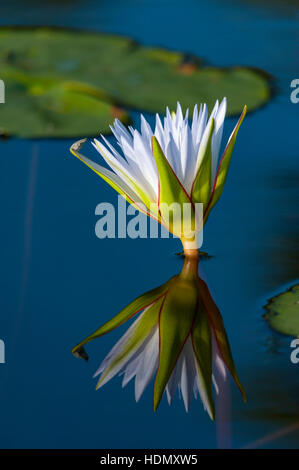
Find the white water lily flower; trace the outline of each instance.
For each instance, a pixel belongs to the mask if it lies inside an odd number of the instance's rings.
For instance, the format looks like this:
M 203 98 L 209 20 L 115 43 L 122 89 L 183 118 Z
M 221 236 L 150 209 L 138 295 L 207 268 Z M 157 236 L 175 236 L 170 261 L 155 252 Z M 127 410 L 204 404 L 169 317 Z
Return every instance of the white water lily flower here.
M 220 313 L 212 299 L 206 284 L 198 277 L 197 270 L 198 258 L 186 258 L 182 272 L 163 285 L 144 294 L 136 299 L 118 314 L 73 349 L 74 354 L 87 358 L 83 346 L 88 342 L 105 334 L 131 318 L 139 312 L 142 312 L 105 358 L 96 372 L 95 377 L 99 376 L 97 390 L 118 374 L 123 375 L 122 385 L 127 385 L 135 376 L 135 397 L 137 402 L 148 385 L 154 379 L 154 411 L 158 406 L 165 391 L 170 405 L 178 388 L 187 412 L 193 397 L 199 396 L 211 418 L 214 419 L 214 405 L 212 391 L 213 384 L 217 394 L 221 392 L 221 381 L 226 379 L 227 370 L 229 370 L 244 396 L 245 394 L 238 378 Z M 214 375 L 217 368 L 219 379 L 217 384 Z
M 170 223 L 163 205 L 169 206 L 177 202 L 182 208 L 184 204 L 191 204 L 193 221 L 200 231 L 202 224 L 198 227 L 195 212 L 195 203 L 203 203 L 205 223 L 210 212 L 222 193 L 237 133 L 246 112 L 246 106 L 228 141 L 220 161 L 219 156 L 227 104 L 225 97 L 221 103 L 217 101 L 210 115 L 205 104 L 194 107 L 193 116 L 190 123 L 188 109 L 184 116 L 179 102 L 176 112 L 172 114 L 167 107 L 166 115 L 162 121 L 157 113 L 154 132 L 142 114 L 140 132 L 132 127 L 126 128 L 117 118 L 111 128 L 117 142 L 117 148 L 111 145 L 105 137 L 101 136 L 101 141 L 94 139 L 93 145 L 111 169 L 101 166 L 81 154 L 80 149 L 85 140 L 77 141 L 71 148 L 71 152 L 91 168 L 135 207 L 165 225 L 169 231 L 180 237 L 185 248 L 197 248 L 196 238 L 190 245 L 190 234 L 183 231 L 181 221 Z

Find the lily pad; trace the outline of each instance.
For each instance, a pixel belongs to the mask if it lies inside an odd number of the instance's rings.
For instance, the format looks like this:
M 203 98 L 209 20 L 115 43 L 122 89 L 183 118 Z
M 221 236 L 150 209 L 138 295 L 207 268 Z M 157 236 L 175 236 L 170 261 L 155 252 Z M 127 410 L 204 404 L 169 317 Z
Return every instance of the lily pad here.
M 271 328 L 285 335 L 294 336 L 299 336 L 299 283 L 285 292 L 274 297 L 270 300 L 266 307 L 267 311 L 265 317 Z
M 183 53 L 158 48 L 142 47 L 129 38 L 108 35 L 104 34 L 44 27 L 32 28 L 15 28 L 2 27 L 0 31 L 0 74 L 6 85 L 6 103 L 1 108 L 1 125 L 6 132 L 24 137 L 57 136 L 83 136 L 109 132 L 109 125 L 115 115 L 125 122 L 129 120 L 128 109 L 132 108 L 152 112 L 164 112 L 166 104 L 173 109 L 179 99 L 183 107 L 193 107 L 195 103 L 206 102 L 210 108 L 217 98 L 227 97 L 229 105 L 228 114 L 239 114 L 246 103 L 249 110 L 257 109 L 268 101 L 271 94 L 268 76 L 252 68 L 244 67 L 221 68 L 203 65 L 198 57 L 187 56 Z
M 0 132 L 12 134 L 21 137 L 76 137 L 80 135 L 94 135 L 100 132 L 106 133 L 110 131 L 109 125 L 116 116 L 123 122 L 129 123 L 129 114 L 115 105 L 110 97 L 100 89 L 84 83 L 73 81 L 65 81 L 57 78 L 41 77 L 18 72 L 6 66 L 1 73 L 6 85 L 6 102 L 1 108 Z

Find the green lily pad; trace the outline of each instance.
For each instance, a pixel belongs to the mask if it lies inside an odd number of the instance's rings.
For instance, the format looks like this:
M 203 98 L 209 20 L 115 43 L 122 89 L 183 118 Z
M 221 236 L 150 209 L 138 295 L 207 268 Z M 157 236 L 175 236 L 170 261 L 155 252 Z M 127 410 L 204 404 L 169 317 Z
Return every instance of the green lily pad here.
M 88 32 L 43 27 L 33 28 L 15 28 L 2 27 L 0 31 L 0 72 L 6 86 L 6 103 L 1 108 L 1 124 L 4 132 L 25 137 L 57 136 L 62 137 L 85 136 L 109 132 L 109 125 L 116 114 L 123 122 L 128 122 L 129 116 L 127 110 L 131 108 L 152 112 L 164 112 L 166 105 L 174 109 L 178 99 L 184 108 L 193 107 L 195 103 L 204 102 L 211 108 L 217 98 L 227 97 L 229 105 L 228 114 L 239 114 L 246 103 L 249 110 L 254 110 L 266 103 L 271 95 L 269 81 L 265 74 L 248 67 L 221 68 L 201 65 L 200 58 L 189 56 L 187 63 L 185 54 L 160 48 L 143 47 L 128 38 Z
M 21 137 L 76 137 L 80 135 L 94 135 L 100 132 L 106 133 L 110 131 L 109 126 L 116 116 L 123 122 L 129 123 L 129 113 L 116 106 L 108 95 L 100 89 L 84 83 L 75 81 L 67 81 L 55 78 L 45 77 L 38 77 L 20 72 L 10 67 L 7 67 L 1 70 L 6 86 L 6 102 L 1 108 L 0 132 L 11 134 Z
M 299 283 L 285 292 L 274 297 L 269 301 L 266 307 L 267 311 L 265 317 L 271 328 L 285 335 L 294 336 L 299 336 Z

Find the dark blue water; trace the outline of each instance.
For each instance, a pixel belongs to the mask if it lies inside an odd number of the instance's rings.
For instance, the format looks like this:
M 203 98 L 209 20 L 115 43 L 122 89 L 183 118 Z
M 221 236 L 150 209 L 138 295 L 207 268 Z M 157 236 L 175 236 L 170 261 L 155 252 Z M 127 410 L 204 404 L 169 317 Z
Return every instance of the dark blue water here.
M 68 153 L 71 140 L 9 140 L 1 143 L 0 162 L 1 222 L 0 267 L 0 336 L 6 343 L 6 365 L 0 365 L 0 447 L 105 448 L 199 448 L 259 446 L 268 447 L 298 447 L 299 441 L 299 366 L 290 362 L 290 340 L 271 332 L 262 317 L 264 305 L 269 297 L 298 281 L 298 189 L 299 175 L 297 134 L 299 106 L 290 102 L 290 82 L 299 75 L 295 44 L 298 27 L 294 3 L 276 3 L 224 0 L 158 0 L 29 2 L 1 1 L 0 18 L 1 24 L 45 24 L 79 27 L 129 35 L 144 43 L 193 52 L 218 65 L 245 64 L 263 68 L 275 76 L 277 93 L 269 105 L 247 117 L 240 132 L 226 188 L 205 229 L 203 249 L 214 257 L 203 262 L 200 268 L 223 315 L 237 366 L 248 395 L 248 403 L 244 405 L 233 383 L 229 385 L 217 404 L 217 421 L 212 423 L 199 402 L 193 402 L 189 414 L 185 413 L 182 402 L 177 398 L 170 408 L 164 399 L 157 413 L 152 412 L 152 392 L 150 387 L 137 405 L 134 400 L 132 383 L 122 391 L 120 380 L 115 379 L 97 393 L 92 375 L 102 358 L 120 335 L 116 331 L 89 346 L 90 360 L 88 364 L 74 358 L 70 352 L 72 347 L 139 294 L 163 282 L 181 269 L 182 260 L 173 254 L 181 249 L 179 240 L 98 240 L 94 233 L 96 205 L 102 201 L 117 201 L 116 193 Z M 234 123 L 232 119 L 227 121 L 226 136 L 230 133 Z

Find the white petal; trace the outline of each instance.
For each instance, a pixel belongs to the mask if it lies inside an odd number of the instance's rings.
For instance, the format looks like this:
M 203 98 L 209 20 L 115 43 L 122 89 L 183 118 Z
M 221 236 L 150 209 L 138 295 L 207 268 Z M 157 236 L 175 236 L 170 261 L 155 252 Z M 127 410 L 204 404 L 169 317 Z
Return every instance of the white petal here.
M 134 152 L 126 140 L 121 136 L 122 147 L 127 157 L 127 161 L 121 157 L 117 158 L 118 153 L 115 149 L 113 154 L 100 142 L 96 139 L 93 145 L 101 154 L 105 161 L 106 161 L 119 177 L 123 179 L 129 187 L 130 186 L 134 191 L 134 185 L 131 183 L 133 182 L 138 185 L 150 200 L 154 201 L 156 200 L 156 196 L 151 185 L 144 177 L 136 160 L 130 159 L 133 154 L 135 158 Z
M 102 363 L 97 371 L 94 375 L 94 377 L 98 376 L 101 372 L 101 376 L 97 388 L 101 387 L 110 380 L 117 374 L 123 370 L 129 362 L 142 353 L 152 333 L 147 336 L 139 341 L 134 349 L 133 349 L 112 367 L 111 366 L 116 358 L 122 351 L 125 346 L 127 341 L 134 332 L 140 320 L 147 308 L 144 311 L 120 339 L 108 354 Z
M 123 389 L 131 380 L 135 375 L 136 373 L 136 369 L 138 365 L 139 360 L 139 356 L 135 354 L 131 359 L 129 363 L 126 366 L 123 377 L 122 385 Z
M 179 102 L 177 103 L 176 118 L 176 126 L 179 127 L 183 124 L 183 120 L 184 120 L 181 106 Z
M 146 189 L 141 182 L 132 166 L 129 166 L 123 158 L 122 161 L 118 160 L 102 143 L 95 139 L 95 143 L 92 143 L 96 150 L 100 152 L 102 156 L 107 163 L 120 178 L 129 186 L 134 190 L 134 185 L 132 185 L 132 181 L 139 185 L 149 198 L 150 197 Z
M 197 103 L 194 107 L 192 120 L 192 124 L 191 128 L 193 139 L 194 137 L 195 129 L 197 128 L 198 122 L 198 108 Z
M 142 136 L 146 137 L 150 142 L 153 135 L 153 134 L 152 130 L 149 124 L 146 120 L 142 114 L 141 115 L 141 132 Z
M 170 405 L 175 395 L 177 388 L 178 388 L 181 376 L 182 364 L 183 360 L 182 355 L 180 355 L 168 382 L 166 386 L 166 390 L 167 398 L 169 405 Z
M 142 136 L 136 129 L 134 132 L 134 151 L 136 156 L 137 154 L 140 168 L 145 174 L 145 179 L 150 182 L 153 187 L 157 184 L 157 171 L 155 162 L 153 157 L 152 150 L 151 145 L 152 147 L 151 139 L 148 139 L 147 136 Z
M 145 309 L 132 324 L 124 334 L 117 342 L 103 360 L 99 367 L 93 376 L 94 378 L 98 376 L 101 372 L 109 367 L 111 363 L 114 359 L 121 351 L 129 338 L 133 333 L 145 312 L 147 310 Z
M 214 375 L 212 375 L 212 383 L 213 383 L 217 396 L 219 393 L 219 388 Z
M 222 359 L 219 355 L 219 354 L 216 353 L 215 364 L 217 368 L 223 379 L 224 380 L 226 380 L 227 376 L 227 373 L 224 361 Z
M 121 137 L 125 138 L 128 142 L 128 143 L 132 142 L 132 137 L 129 133 L 125 126 L 117 119 L 114 122 L 114 126 L 110 126 L 112 127 L 110 128 L 119 142 Z
M 197 375 L 195 363 L 195 360 L 192 343 L 190 336 L 189 336 L 184 346 L 168 382 L 166 388 L 167 399 L 169 404 L 170 405 L 175 395 L 177 388 L 179 388 L 180 394 L 183 399 L 186 411 L 188 412 L 194 390 L 194 386 Z
M 183 183 L 183 179 L 181 163 L 181 159 L 180 150 L 175 141 L 174 138 L 173 134 L 169 134 L 169 141 L 167 147 L 166 145 L 166 150 L 165 155 L 170 164 L 179 180 Z
M 192 124 L 192 134 L 194 147 L 196 156 L 197 156 L 198 151 L 202 136 L 206 127 L 208 114 L 207 107 L 205 103 L 204 105 L 200 107 L 200 110 L 196 123 Z
M 203 159 L 208 141 L 212 123 L 210 119 L 205 129 L 202 138 L 200 142 L 196 159 L 196 165 L 195 163 L 192 179 L 192 182 L 196 176 L 198 169 L 199 169 Z
M 132 202 L 136 202 L 137 206 L 139 201 L 140 203 L 140 199 L 133 188 L 128 184 L 120 176 L 106 168 L 96 163 L 83 155 L 79 151 L 81 147 L 85 140 L 79 141 L 72 145 L 71 150 L 74 154 L 90 168 L 94 170 L 98 174 L 106 178 L 113 183 L 116 187 L 120 189 L 121 192 L 125 193 Z
M 164 153 L 165 153 L 165 134 L 163 126 L 160 118 L 158 114 L 156 114 L 156 119 L 155 130 L 154 134 L 158 141 Z
M 202 375 L 199 368 L 198 364 L 196 363 L 197 371 L 198 372 L 195 379 L 194 383 L 194 387 L 193 389 L 195 398 L 197 398 L 198 393 L 200 397 L 203 404 L 204 409 L 206 410 L 211 418 L 212 420 L 212 411 L 211 411 L 208 397 L 206 389 L 206 386 L 202 378 Z M 194 358 L 195 362 L 196 362 L 196 359 Z M 213 381 L 213 376 L 212 379 Z
M 224 122 L 227 106 L 227 101 L 225 97 L 221 103 L 215 117 L 215 126 L 212 141 L 212 181 L 213 183 L 216 175 L 218 161 L 221 142 L 222 138 Z
M 212 333 L 212 341 L 213 361 L 213 365 L 218 369 L 216 370 L 220 373 L 221 379 L 226 380 L 227 376 L 227 373 L 225 364 L 220 354 L 216 339 L 214 333 Z
M 219 102 L 217 99 L 216 102 L 212 111 L 210 115 L 210 119 L 213 118 L 215 119 L 215 117 L 218 111 L 219 106 Z
M 116 119 L 111 129 L 122 152 L 116 150 L 106 138 L 102 136 L 102 142 L 95 140 L 96 147 L 117 176 L 135 193 L 139 193 L 139 199 L 147 199 L 153 203 L 158 203 L 158 187 L 159 177 L 152 149 L 152 137 L 155 135 L 168 161 L 177 177 L 186 190 L 190 194 L 193 182 L 200 164 L 205 143 L 212 118 L 216 121 L 212 138 L 212 182 L 213 184 L 216 173 L 226 111 L 226 99 L 224 98 L 220 104 L 217 99 L 209 118 L 206 104 L 201 104 L 199 108 L 195 104 L 191 127 L 189 123 L 189 109 L 184 114 L 179 101 L 175 113 L 166 108 L 166 115 L 162 124 L 160 117 L 156 115 L 155 129 L 154 134 L 149 124 L 142 114 L 140 118 L 140 132 L 130 126 L 126 128 L 120 121 Z
M 182 363 L 181 376 L 180 387 L 185 407 L 187 413 L 192 399 L 193 389 L 196 373 L 192 343 L 190 336 L 189 336 L 181 353 L 183 357 Z
M 183 135 L 181 148 L 182 160 L 182 167 L 183 179 L 182 183 L 188 194 L 190 194 L 194 177 L 195 168 L 196 162 L 196 157 L 193 143 L 191 130 L 187 122 L 185 126 L 185 131 Z
M 159 330 L 157 325 L 156 328 L 150 341 L 148 341 L 140 357 L 140 361 L 138 365 L 136 370 L 135 387 L 135 396 L 136 402 L 138 402 L 142 394 L 147 386 L 153 378 L 156 372 L 158 367 L 159 355 Z

